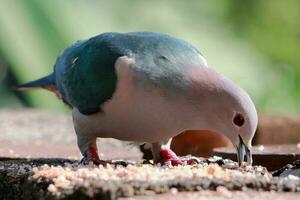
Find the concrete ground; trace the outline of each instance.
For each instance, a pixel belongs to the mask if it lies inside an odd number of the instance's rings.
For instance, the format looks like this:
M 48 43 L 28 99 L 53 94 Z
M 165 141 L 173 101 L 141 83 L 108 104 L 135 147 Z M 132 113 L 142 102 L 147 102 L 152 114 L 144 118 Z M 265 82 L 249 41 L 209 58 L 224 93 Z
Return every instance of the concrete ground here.
M 235 192 L 230 192 L 222 193 L 215 191 L 203 191 L 201 192 L 187 192 L 173 193 L 169 193 L 161 194 L 153 196 L 139 196 L 127 198 L 121 198 L 118 200 L 197 200 L 229 200 L 227 199 L 234 200 L 266 200 L 270 199 L 275 200 L 299 200 L 300 198 L 300 194 L 295 193 L 273 192 L 253 192 L 255 191 L 247 192 L 243 192 L 239 191 Z
M 59 157 L 64 158 L 69 158 L 80 159 L 81 156 L 76 143 L 76 136 L 73 128 L 71 114 L 51 113 L 44 111 L 28 109 L 24 109 L 20 110 L 0 110 L 0 157 L 26 157 L 37 158 L 41 157 L 48 158 L 55 158 Z M 137 146 L 132 144 L 113 139 L 100 139 L 97 141 L 100 155 L 103 159 L 128 159 L 139 160 L 142 156 Z

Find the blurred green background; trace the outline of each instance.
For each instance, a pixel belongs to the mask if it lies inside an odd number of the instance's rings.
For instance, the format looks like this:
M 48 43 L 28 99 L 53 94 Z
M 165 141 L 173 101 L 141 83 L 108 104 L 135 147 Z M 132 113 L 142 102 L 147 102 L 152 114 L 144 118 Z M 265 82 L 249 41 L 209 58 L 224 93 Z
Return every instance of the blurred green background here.
M 13 85 L 38 78 L 51 72 L 57 56 L 64 48 L 79 39 L 85 39 L 103 32 L 116 31 L 120 32 L 139 31 L 150 31 L 167 33 L 187 40 L 199 49 L 205 56 L 210 66 L 220 71 L 232 79 L 244 88 L 254 100 L 260 112 L 297 114 L 300 110 L 300 0 L 261 0 L 251 1 L 229 0 L 191 0 L 187 1 L 155 0 L 148 1 L 128 0 L 111 1 L 81 0 L 0 0 L 0 108 L 14 108 L 28 106 L 56 111 L 64 111 L 68 110 L 55 96 L 46 91 L 37 91 L 17 93 L 11 89 Z

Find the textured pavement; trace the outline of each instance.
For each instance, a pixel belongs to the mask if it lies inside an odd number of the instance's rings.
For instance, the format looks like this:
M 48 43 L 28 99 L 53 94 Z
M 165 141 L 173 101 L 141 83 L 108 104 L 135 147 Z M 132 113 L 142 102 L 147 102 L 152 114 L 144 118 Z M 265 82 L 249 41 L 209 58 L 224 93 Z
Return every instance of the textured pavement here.
M 0 157 L 26 157 L 37 158 L 41 157 L 48 158 L 55 158 L 59 157 L 64 158 L 76 158 L 80 160 L 81 156 L 76 143 L 76 136 L 72 124 L 71 113 L 66 114 L 60 113 L 51 113 L 44 111 L 28 109 L 23 109 L 19 110 L 0 110 Z M 132 144 L 113 139 L 99 139 L 97 142 L 100 156 L 104 159 L 130 159 L 137 160 L 141 159 L 141 154 L 137 146 Z

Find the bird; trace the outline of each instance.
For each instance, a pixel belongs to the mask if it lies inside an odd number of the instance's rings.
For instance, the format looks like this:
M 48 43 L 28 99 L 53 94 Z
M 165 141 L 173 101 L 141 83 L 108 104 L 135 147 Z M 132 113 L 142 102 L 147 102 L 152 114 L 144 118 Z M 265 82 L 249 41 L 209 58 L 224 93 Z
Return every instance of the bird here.
M 246 162 L 252 166 L 251 142 L 254 136 L 258 121 L 257 113 L 254 103 L 246 92 L 239 86 L 216 70 L 208 66 L 207 61 L 197 48 L 184 40 L 164 33 L 148 32 L 130 32 L 126 33 L 106 32 L 84 40 L 79 40 L 67 48 L 58 56 L 52 73 L 39 79 L 17 86 L 17 90 L 45 89 L 52 92 L 68 106 L 72 109 L 72 116 L 79 149 L 83 157 L 83 163 L 106 164 L 104 160 L 100 160 L 96 143 L 96 138 L 113 138 L 125 141 L 145 143 L 151 146 L 154 163 L 169 163 L 173 165 L 180 165 L 191 161 L 176 155 L 169 147 L 173 137 L 187 130 L 208 130 L 224 134 L 232 143 L 236 150 L 238 163 Z

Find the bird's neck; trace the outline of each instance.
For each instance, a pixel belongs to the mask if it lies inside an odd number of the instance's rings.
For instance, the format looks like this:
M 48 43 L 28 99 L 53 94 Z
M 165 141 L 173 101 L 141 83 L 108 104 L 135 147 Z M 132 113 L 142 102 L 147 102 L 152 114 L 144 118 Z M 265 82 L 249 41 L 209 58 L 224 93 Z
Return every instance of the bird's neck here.
M 205 109 L 202 109 L 198 107 L 196 108 L 192 108 L 189 110 L 184 112 L 181 117 L 184 130 L 207 130 L 216 132 L 220 132 L 220 127 L 214 123 L 213 122 L 213 118 L 215 117 L 212 117 L 211 113 L 207 112 L 205 112 Z
M 198 92 L 192 91 L 189 93 L 190 96 L 183 95 L 177 98 L 178 102 L 177 109 L 177 117 L 180 119 L 182 128 L 185 130 L 207 130 L 217 132 L 222 132 L 224 123 L 223 125 L 220 114 L 220 109 L 224 108 L 221 103 L 224 103 L 217 98 L 220 98 L 218 94 L 214 92 L 210 91 L 199 92 L 201 88 Z M 228 112 L 225 109 L 224 112 Z

